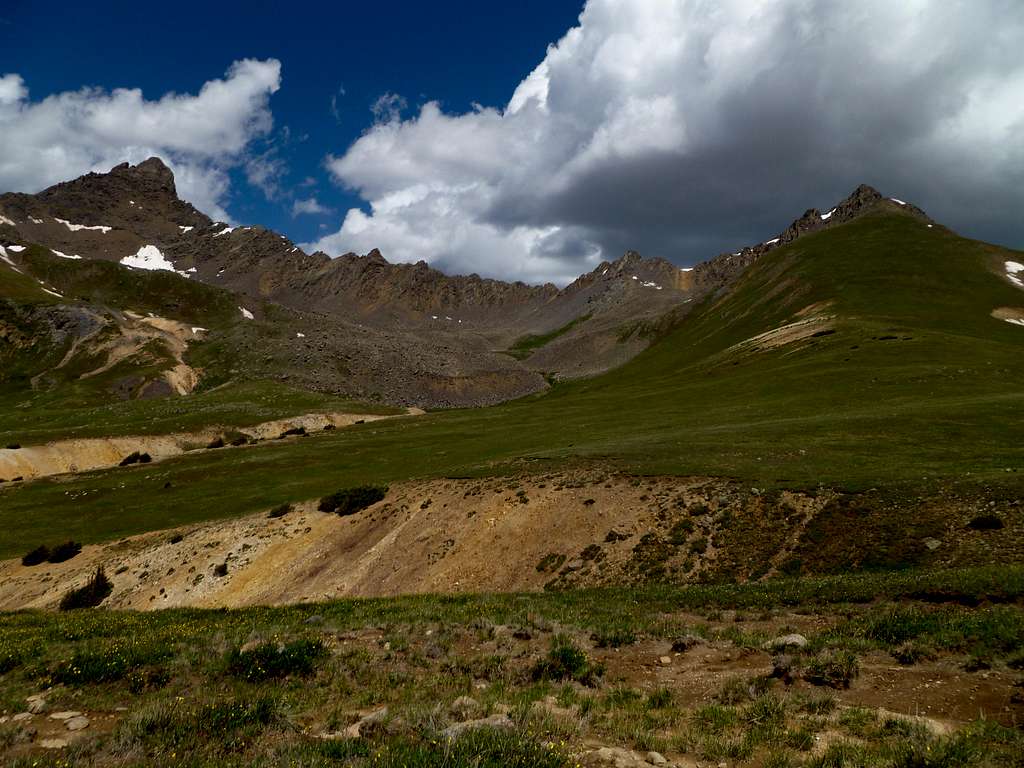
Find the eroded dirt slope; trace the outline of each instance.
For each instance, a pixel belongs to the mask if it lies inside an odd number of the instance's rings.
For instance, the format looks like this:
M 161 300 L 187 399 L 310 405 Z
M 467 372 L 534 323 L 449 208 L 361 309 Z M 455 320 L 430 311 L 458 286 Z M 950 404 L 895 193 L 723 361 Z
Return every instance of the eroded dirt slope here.
M 481 480 L 435 480 L 394 485 L 382 502 L 347 518 L 317 511 L 316 501 L 304 501 L 283 517 L 270 519 L 265 510 L 250 517 L 151 533 L 104 545 L 88 546 L 70 562 L 25 567 L 17 559 L 0 563 L 0 608 L 54 607 L 69 588 L 80 586 L 101 565 L 115 587 L 105 606 L 142 609 L 181 606 L 235 606 L 290 603 L 346 596 L 377 596 L 429 592 L 525 591 L 555 588 L 668 581 L 745 580 L 782 574 L 825 573 L 874 567 L 958 565 L 1020 559 L 1024 542 L 1021 510 L 1018 501 L 980 501 L 942 489 L 932 498 L 918 497 L 911 515 L 902 500 L 868 494 L 765 492 L 725 480 L 702 478 L 637 478 L 582 472 Z

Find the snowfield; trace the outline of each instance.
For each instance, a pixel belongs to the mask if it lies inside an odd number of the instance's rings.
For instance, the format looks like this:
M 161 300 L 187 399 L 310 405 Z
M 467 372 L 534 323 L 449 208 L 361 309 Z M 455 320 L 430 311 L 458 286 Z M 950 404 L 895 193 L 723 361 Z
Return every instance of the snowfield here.
M 156 246 L 150 245 L 143 246 L 133 255 L 122 258 L 119 263 L 125 266 L 132 268 L 155 271 L 169 271 L 187 277 L 187 273 L 176 270 L 173 264 L 167 260 L 160 250 Z

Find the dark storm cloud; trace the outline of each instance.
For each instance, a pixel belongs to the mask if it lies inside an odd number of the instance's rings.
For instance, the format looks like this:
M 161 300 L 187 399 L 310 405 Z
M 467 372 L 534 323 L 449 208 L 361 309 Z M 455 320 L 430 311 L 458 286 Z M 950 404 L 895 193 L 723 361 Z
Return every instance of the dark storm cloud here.
M 524 279 L 565 281 L 602 258 L 614 258 L 627 248 L 688 263 L 771 237 L 810 206 L 826 209 L 863 182 L 919 205 L 942 222 L 973 236 L 1021 247 L 1024 241 L 1024 38 L 1024 10 L 1015 2 L 980 0 L 967 4 L 936 0 L 842 3 L 826 0 L 700 3 L 663 0 L 590 0 L 579 22 L 521 85 L 505 110 L 481 109 L 462 115 L 446 115 L 433 103 L 409 121 L 393 115 L 328 164 L 338 180 L 359 190 L 372 205 L 372 214 L 350 213 L 339 232 L 318 243 L 330 251 L 381 247 L 391 259 L 429 259 L 449 269 Z

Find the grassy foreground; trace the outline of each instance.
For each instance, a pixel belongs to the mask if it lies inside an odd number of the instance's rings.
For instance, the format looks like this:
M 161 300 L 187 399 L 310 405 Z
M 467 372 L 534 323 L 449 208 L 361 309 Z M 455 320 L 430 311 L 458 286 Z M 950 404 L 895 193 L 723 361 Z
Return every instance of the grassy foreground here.
M 571 766 L 592 761 L 595 744 L 731 765 L 832 767 L 1009 766 L 1024 765 L 1024 740 L 1014 723 L 1021 707 L 985 712 L 988 702 L 967 705 L 951 733 L 938 733 L 929 720 L 903 716 L 908 707 L 875 699 L 876 679 L 898 669 L 947 681 L 943 692 L 921 700 L 937 718 L 953 708 L 965 676 L 976 686 L 995 673 L 1009 698 L 1014 671 L 1024 665 L 1024 569 L 1017 568 L 815 579 L 713 587 L 624 589 L 526 595 L 428 596 L 229 611 L 18 613 L 4 615 L 0 628 L 0 760 L 11 766 L 257 765 L 262 766 Z M 76 710 L 92 720 L 89 729 L 56 757 L 24 739 L 26 726 L 68 737 L 45 713 L 16 723 L 9 720 L 34 693 L 44 696 L 46 711 Z M 796 630 L 806 633 L 807 647 L 774 655 L 761 649 L 771 637 Z M 373 712 L 354 735 L 341 733 Z M 475 727 L 486 716 L 494 727 Z

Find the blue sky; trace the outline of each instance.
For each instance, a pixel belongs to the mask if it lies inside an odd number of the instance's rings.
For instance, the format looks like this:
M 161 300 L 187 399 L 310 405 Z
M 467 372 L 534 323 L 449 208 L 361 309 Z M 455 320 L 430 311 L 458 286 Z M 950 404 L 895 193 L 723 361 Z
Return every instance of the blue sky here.
M 147 99 L 157 99 L 167 92 L 195 93 L 208 80 L 222 75 L 235 60 L 276 58 L 282 62 L 282 88 L 271 97 L 275 133 L 255 143 L 254 149 L 276 148 L 287 169 L 280 185 L 285 192 L 272 201 L 246 181 L 242 168 L 233 169 L 228 212 L 242 222 L 263 224 L 288 234 L 296 242 L 314 241 L 326 227 L 335 228 L 347 209 L 366 203 L 330 179 L 322 164 L 329 153 L 340 154 L 373 123 L 372 104 L 385 93 L 402 95 L 412 112 L 424 100 L 437 99 L 449 110 L 464 112 L 475 102 L 502 108 L 520 81 L 544 56 L 547 45 L 558 40 L 577 20 L 583 0 L 520 0 L 512 4 L 449 0 L 439 3 L 403 2 L 344 2 L 307 4 L 278 2 L 41 2 L 9 0 L 0 11 L 0 72 L 20 72 L 34 100 L 85 86 L 141 88 Z M 314 197 L 333 214 L 292 216 L 292 199 Z M 300 186 L 312 176 L 316 187 Z
M 379 248 L 390 261 L 426 261 L 447 272 L 562 284 L 629 249 L 686 265 L 771 238 L 812 205 L 824 212 L 863 182 L 922 207 L 937 220 L 967 235 L 1021 249 L 1024 245 L 1024 10 L 1019 0 L 837 2 L 833 0 L 526 0 L 516 3 L 204 3 L 48 3 L 7 0 L 0 10 L 0 190 L 34 191 L 69 177 L 157 154 L 173 165 L 181 195 L 211 214 L 269 226 L 331 256 Z M 315 199 L 321 213 L 295 215 L 294 204 Z M 385 95 L 403 110 L 370 110 Z

